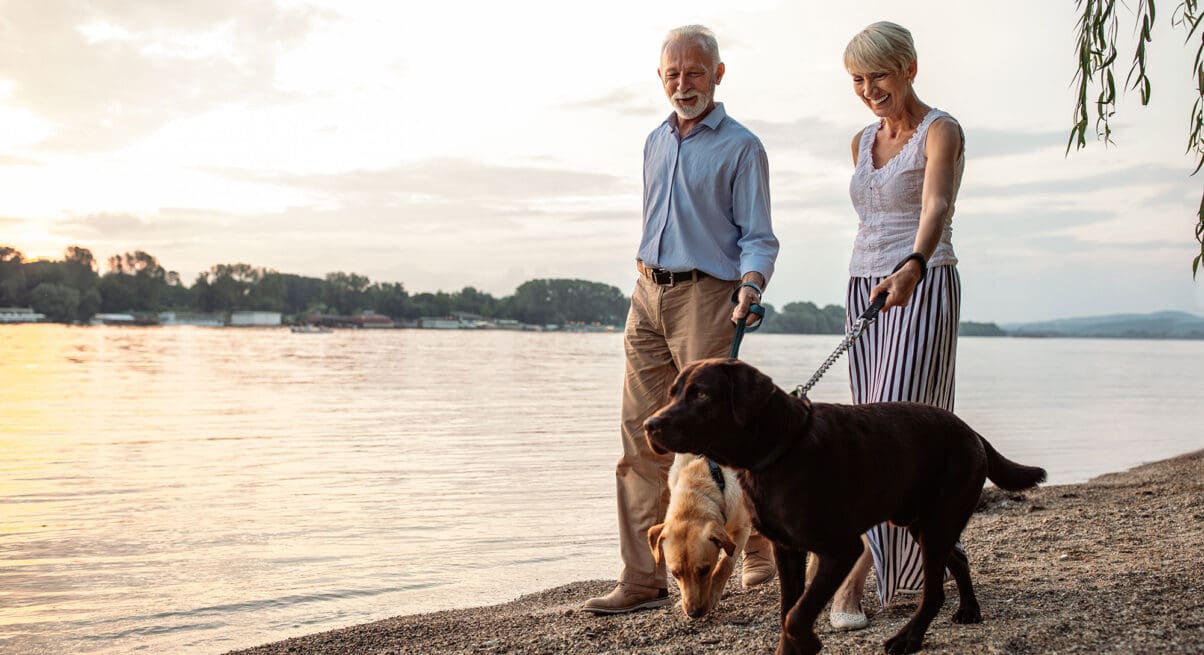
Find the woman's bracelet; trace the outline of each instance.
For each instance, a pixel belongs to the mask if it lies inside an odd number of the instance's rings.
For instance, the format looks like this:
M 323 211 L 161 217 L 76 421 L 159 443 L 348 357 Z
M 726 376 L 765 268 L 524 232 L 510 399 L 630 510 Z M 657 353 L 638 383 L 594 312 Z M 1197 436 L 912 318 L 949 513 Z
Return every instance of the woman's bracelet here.
M 917 261 L 920 266 L 920 282 L 925 278 L 927 271 L 927 264 L 926 260 L 922 254 L 918 252 L 913 252 L 907 256 L 894 267 L 892 274 L 899 271 L 908 261 L 913 260 Z

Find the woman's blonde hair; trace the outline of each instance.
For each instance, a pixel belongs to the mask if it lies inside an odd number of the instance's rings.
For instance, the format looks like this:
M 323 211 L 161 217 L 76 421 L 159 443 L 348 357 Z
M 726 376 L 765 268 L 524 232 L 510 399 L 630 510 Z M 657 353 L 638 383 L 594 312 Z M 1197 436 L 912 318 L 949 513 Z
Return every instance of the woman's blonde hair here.
M 906 70 L 917 58 L 912 35 L 906 28 L 888 21 L 880 21 L 870 25 L 855 36 L 849 43 L 844 53 L 844 63 L 847 70 L 853 73 L 861 73 L 881 71 L 898 73 Z

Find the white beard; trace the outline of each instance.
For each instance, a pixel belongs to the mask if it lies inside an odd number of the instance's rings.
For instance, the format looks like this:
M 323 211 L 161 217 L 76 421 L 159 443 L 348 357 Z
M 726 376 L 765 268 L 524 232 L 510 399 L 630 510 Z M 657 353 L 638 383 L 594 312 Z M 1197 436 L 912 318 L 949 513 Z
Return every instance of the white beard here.
M 681 94 L 675 93 L 671 99 L 671 103 L 680 119 L 685 120 L 691 120 L 696 118 L 701 115 L 711 103 L 713 96 L 713 89 L 709 92 L 694 92 L 694 101 L 691 105 L 682 103 L 686 98 Z

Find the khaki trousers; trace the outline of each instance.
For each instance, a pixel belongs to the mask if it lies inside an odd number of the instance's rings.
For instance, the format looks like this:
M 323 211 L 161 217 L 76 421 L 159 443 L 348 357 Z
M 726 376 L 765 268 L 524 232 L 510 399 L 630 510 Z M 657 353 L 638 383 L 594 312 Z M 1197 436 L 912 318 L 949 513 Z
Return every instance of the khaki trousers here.
M 669 498 L 667 479 L 674 455 L 658 456 L 649 447 L 643 429 L 643 422 L 668 401 L 670 388 L 680 369 L 692 361 L 712 357 L 727 357 L 734 335 L 731 296 L 738 283 L 708 277 L 671 286 L 660 286 L 641 276 L 636 283 L 625 330 L 626 369 L 621 413 L 622 453 L 616 468 L 618 512 L 621 556 L 624 565 L 619 582 L 646 588 L 667 588 L 666 570 L 655 563 L 647 539 L 647 529 L 664 520 Z

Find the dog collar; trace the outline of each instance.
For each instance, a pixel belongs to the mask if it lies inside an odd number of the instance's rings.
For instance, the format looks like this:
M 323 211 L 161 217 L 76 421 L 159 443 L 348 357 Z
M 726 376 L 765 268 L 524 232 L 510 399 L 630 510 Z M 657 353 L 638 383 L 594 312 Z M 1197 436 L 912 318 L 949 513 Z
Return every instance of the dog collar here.
M 765 468 L 774 462 L 786 453 L 794 444 L 793 440 L 784 437 L 780 439 L 778 443 L 769 454 L 751 466 L 747 467 L 747 470 L 755 471 Z M 791 394 L 800 399 L 803 405 L 805 411 L 803 420 L 805 421 L 812 411 L 812 406 L 810 401 L 804 393 L 798 393 L 796 389 L 796 392 Z
M 718 464 L 708 459 L 707 462 L 711 476 L 716 483 L 721 492 L 725 492 L 725 481 L 722 470 Z
M 770 453 L 765 457 L 759 461 L 748 467 L 748 470 L 753 471 L 764 469 L 777 460 L 782 456 L 792 447 L 794 442 L 790 438 L 783 437 Z

